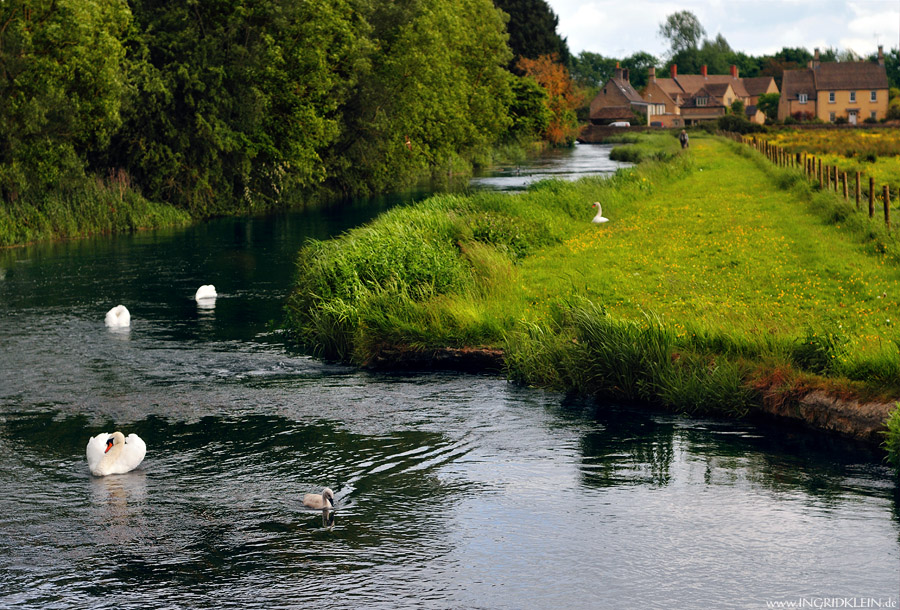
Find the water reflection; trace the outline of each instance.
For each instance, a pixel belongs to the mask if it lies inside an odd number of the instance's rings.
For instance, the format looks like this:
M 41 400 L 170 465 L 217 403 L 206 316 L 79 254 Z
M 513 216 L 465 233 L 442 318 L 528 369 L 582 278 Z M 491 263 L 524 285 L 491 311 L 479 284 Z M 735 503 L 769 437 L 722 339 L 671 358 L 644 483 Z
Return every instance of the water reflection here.
M 631 167 L 630 163 L 615 162 L 609 159 L 609 154 L 614 145 L 586 144 L 577 144 L 570 149 L 552 149 L 544 152 L 541 156 L 530 160 L 526 165 L 515 163 L 494 167 L 485 175 L 475 177 L 468 183 L 470 187 L 506 191 L 520 191 L 541 180 L 550 179 L 558 179 L 572 181 L 586 176 L 609 175 L 624 167 Z

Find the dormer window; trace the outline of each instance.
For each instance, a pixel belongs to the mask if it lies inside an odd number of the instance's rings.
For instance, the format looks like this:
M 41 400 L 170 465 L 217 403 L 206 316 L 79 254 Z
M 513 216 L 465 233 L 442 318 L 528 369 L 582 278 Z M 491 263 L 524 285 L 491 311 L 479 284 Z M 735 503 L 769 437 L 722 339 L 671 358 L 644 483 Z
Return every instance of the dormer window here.
M 798 96 L 798 100 L 800 104 L 806 104 L 808 101 L 808 94 L 804 93 L 800 93 Z
M 696 105 L 696 106 L 700 107 L 703 106 L 707 106 L 709 98 L 707 97 L 697 97 L 695 101 Z

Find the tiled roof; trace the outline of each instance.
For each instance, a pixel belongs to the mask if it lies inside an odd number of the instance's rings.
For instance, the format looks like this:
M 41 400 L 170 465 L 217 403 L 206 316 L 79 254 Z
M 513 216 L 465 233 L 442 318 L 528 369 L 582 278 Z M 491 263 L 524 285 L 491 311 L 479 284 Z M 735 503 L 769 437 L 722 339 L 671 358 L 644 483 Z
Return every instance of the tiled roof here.
M 684 93 L 684 91 L 673 78 L 657 78 L 656 82 L 660 87 L 665 92 L 674 100 L 679 95 Z
M 757 96 L 766 93 L 774 79 L 770 76 L 766 76 L 764 77 L 753 77 L 741 79 L 746 89 L 750 96 Z
M 885 68 L 874 62 L 865 61 L 863 62 L 836 62 L 822 63 L 814 69 L 817 88 L 823 90 L 881 89 L 888 89 L 888 83 Z
M 607 85 L 612 84 L 618 87 L 622 94 L 626 96 L 627 99 L 632 102 L 641 102 L 645 101 L 641 97 L 628 81 L 621 78 L 613 77 Z

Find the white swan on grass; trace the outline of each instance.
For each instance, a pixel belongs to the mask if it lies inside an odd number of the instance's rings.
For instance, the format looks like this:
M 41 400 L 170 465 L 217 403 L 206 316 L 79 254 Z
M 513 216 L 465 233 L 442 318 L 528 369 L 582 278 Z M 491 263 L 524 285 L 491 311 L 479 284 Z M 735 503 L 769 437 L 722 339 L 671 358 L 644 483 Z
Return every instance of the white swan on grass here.
M 323 490 L 322 494 L 306 494 L 303 499 L 303 504 L 309 508 L 326 510 L 334 508 L 334 494 L 332 490 L 326 487 Z
M 130 326 L 130 314 L 127 308 L 120 304 L 108 311 L 105 317 L 105 326 L 112 328 L 125 328 Z
M 198 288 L 195 294 L 195 300 L 200 301 L 206 299 L 214 299 L 218 296 L 214 285 L 209 285 L 203 285 Z
M 126 438 L 121 432 L 117 431 L 112 433 L 102 433 L 89 439 L 86 449 L 86 455 L 89 468 L 92 474 L 96 476 L 104 476 L 112 474 L 124 474 L 138 467 L 144 459 L 146 452 L 146 445 L 142 439 L 133 433 Z
M 594 202 L 591 206 L 597 208 L 597 212 L 596 216 L 592 220 L 593 223 L 604 223 L 609 221 L 609 219 L 602 216 L 602 208 L 600 202 Z

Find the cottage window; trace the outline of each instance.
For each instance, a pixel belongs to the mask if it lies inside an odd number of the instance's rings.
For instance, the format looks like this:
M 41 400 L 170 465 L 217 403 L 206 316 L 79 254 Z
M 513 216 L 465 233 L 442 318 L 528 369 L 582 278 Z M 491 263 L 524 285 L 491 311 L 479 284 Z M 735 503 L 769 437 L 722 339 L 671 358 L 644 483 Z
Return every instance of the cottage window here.
M 836 95 L 834 91 L 830 91 L 832 92 L 829 92 L 829 103 L 835 103 L 836 99 Z
M 829 120 L 830 122 L 834 122 L 836 119 L 836 114 L 835 112 L 831 112 L 829 115 Z
M 708 102 L 708 97 L 697 97 L 696 100 L 696 106 L 700 107 L 703 106 L 707 106 Z
M 851 103 L 855 103 L 856 101 L 856 93 L 855 91 L 851 91 L 849 95 L 849 102 Z
M 877 91 L 874 90 L 870 92 L 870 101 L 872 102 L 876 102 L 877 100 Z
M 876 111 L 872 111 L 870 114 L 870 118 L 873 120 L 877 120 L 877 113 Z
M 806 104 L 808 100 L 808 94 L 804 93 L 800 93 L 798 96 L 798 100 L 800 104 Z

